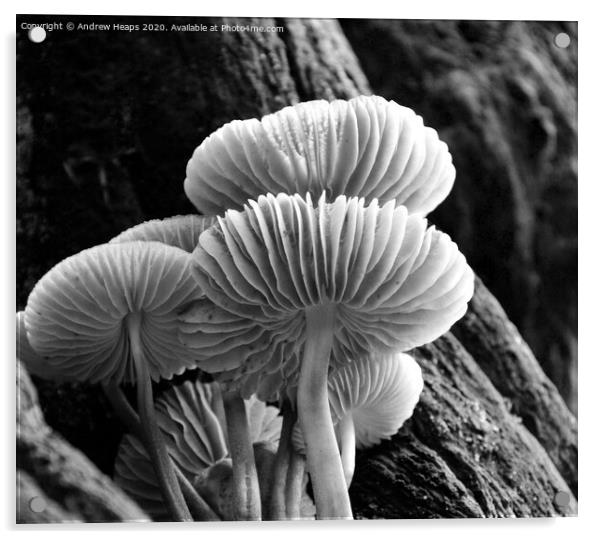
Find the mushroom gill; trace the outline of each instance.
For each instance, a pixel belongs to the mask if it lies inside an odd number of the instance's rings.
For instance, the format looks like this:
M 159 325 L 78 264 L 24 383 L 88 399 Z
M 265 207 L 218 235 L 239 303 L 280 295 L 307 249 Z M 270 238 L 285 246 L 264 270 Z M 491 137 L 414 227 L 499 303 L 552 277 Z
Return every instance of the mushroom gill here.
M 188 163 L 184 188 L 188 197 L 202 214 L 219 215 L 229 209 L 242 209 L 246 201 L 267 193 L 304 194 L 309 192 L 316 200 L 325 190 L 329 203 L 339 195 L 364 197 L 368 202 L 375 198 L 382 200 L 395 200 L 396 205 L 405 205 L 410 213 L 426 214 L 440 204 L 450 191 L 456 175 L 446 144 L 439 139 L 435 130 L 424 126 L 422 118 L 409 109 L 377 96 L 359 96 L 348 101 L 336 100 L 331 102 L 317 100 L 286 107 L 261 119 L 235 120 L 221 127 L 202 142 Z
M 249 394 L 256 392 L 261 399 L 273 398 L 285 384 L 298 386 L 296 405 L 301 423 L 316 435 L 307 440 L 308 466 L 316 499 L 319 518 L 351 518 L 351 512 L 328 405 L 327 378 L 329 371 L 367 354 L 407 350 L 436 339 L 464 314 L 473 291 L 473 274 L 461 253 L 447 235 L 427 225 L 426 220 L 391 201 L 380 207 L 375 199 L 367 206 L 363 199 L 339 197 L 329 204 L 323 195 L 315 207 L 311 196 L 266 195 L 248 203 L 242 212 L 232 210 L 199 237 L 199 245 L 192 254 L 191 273 L 207 296 L 181 315 L 180 339 L 196 351 L 200 367 Z
M 196 366 L 195 355 L 176 338 L 177 318 L 180 311 L 201 295 L 188 270 L 188 255 L 182 250 L 156 242 L 136 242 L 100 245 L 83 251 L 60 262 L 40 279 L 30 294 L 25 311 L 25 325 L 29 342 L 33 349 L 44 358 L 49 374 L 62 378 L 93 383 L 112 381 L 119 383 L 137 381 L 130 327 L 138 333 L 137 343 L 144 358 L 145 367 L 153 380 L 172 377 Z
M 338 442 L 347 484 L 351 483 L 355 466 L 355 449 L 365 449 L 393 436 L 411 416 L 420 396 L 423 386 L 421 370 L 418 364 L 410 355 L 402 353 L 365 356 L 349 363 L 331 373 L 328 379 L 328 391 L 331 414 Z M 304 453 L 303 433 L 297 422 L 292 434 L 292 442 L 295 450 Z
M 188 270 L 188 254 L 181 249 L 156 242 L 130 242 L 100 245 L 83 251 L 62 261 L 49 271 L 35 286 L 29 297 L 25 311 L 25 323 L 28 341 L 33 349 L 44 358 L 49 376 L 93 383 L 100 382 L 113 388 L 107 394 L 118 393 L 120 383 L 136 383 L 138 410 L 145 439 L 162 486 L 163 495 L 175 520 L 192 520 L 154 415 L 152 380 L 171 377 L 197 365 L 194 354 L 177 339 L 177 317 L 180 311 L 201 295 Z
M 197 245 L 199 235 L 206 229 L 215 223 L 215 218 L 211 217 L 205 217 L 198 215 L 180 215 L 163 219 L 155 219 L 139 224 L 128 229 L 111 239 L 109 243 L 122 243 L 132 241 L 156 241 L 182 249 L 190 254 Z
M 202 383 L 198 381 L 187 381 L 165 391 L 157 400 L 156 405 L 158 422 L 165 437 L 169 454 L 186 478 L 207 500 L 218 515 L 223 519 L 233 519 L 231 494 L 232 470 L 221 389 L 217 383 Z M 117 484 L 135 499 L 156 521 L 170 518 L 161 499 L 158 482 L 143 444 L 135 436 L 126 435 L 121 442 L 116 460 L 114 477 Z M 277 443 L 281 422 L 277 409 L 253 398 L 244 402 L 247 411 L 252 442 L 272 446 Z

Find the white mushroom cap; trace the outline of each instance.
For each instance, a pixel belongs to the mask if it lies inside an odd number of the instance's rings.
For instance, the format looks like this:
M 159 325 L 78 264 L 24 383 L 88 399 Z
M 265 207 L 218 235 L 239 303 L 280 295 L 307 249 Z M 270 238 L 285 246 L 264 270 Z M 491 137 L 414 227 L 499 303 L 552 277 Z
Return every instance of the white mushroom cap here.
M 25 324 L 29 342 L 34 350 L 45 359 L 48 374 L 54 373 L 56 377 L 93 383 L 101 381 L 130 382 L 135 380 L 127 328 L 128 315 L 135 314 L 141 317 L 140 338 L 149 373 L 154 380 L 171 377 L 197 365 L 193 353 L 179 342 L 176 329 L 178 312 L 201 295 L 190 274 L 188 265 L 189 255 L 181 249 L 156 242 L 129 242 L 101 245 L 83 251 L 62 261 L 49 271 L 35 286 L 29 297 L 25 313 Z
M 404 204 L 410 213 L 426 214 L 437 206 L 449 194 L 455 178 L 455 170 L 446 144 L 439 139 L 435 130 L 424 126 L 422 118 L 409 109 L 377 96 L 361 96 L 348 101 L 338 100 L 330 102 L 318 100 L 287 107 L 260 119 L 238 120 L 228 123 L 208 137 L 195 151 L 187 166 L 184 188 L 188 197 L 202 214 L 217 215 L 228 209 L 241 209 L 247 200 L 268 193 L 304 194 L 308 191 L 316 200 L 325 190 L 329 202 L 339 195 L 364 197 L 369 203 L 374 198 L 396 201 L 396 205 Z
M 240 385 L 245 393 L 259 390 L 261 399 L 273 396 L 261 387 L 268 379 L 294 383 L 305 336 L 305 309 L 317 305 L 336 304 L 336 319 L 331 364 L 335 369 L 352 359 L 373 353 L 407 350 L 434 340 L 449 329 L 464 314 L 473 291 L 474 277 L 463 256 L 448 236 L 432 227 L 428 228 L 425 219 L 389 202 L 380 208 L 376 200 L 367 206 L 362 199 L 339 197 L 331 204 L 322 197 L 315 208 L 309 194 L 306 199 L 281 194 L 276 197 L 269 195 L 250 202 L 243 212 L 230 211 L 199 238 L 199 246 L 192 254 L 192 273 L 207 297 L 181 316 L 180 339 L 198 353 L 199 367 Z
M 122 243 L 132 241 L 156 241 L 179 248 L 191 253 L 197 245 L 200 234 L 215 223 L 215 217 L 205 217 L 198 215 L 182 215 L 161 219 L 150 220 L 130 228 L 126 230 L 108 242 L 111 243 Z
M 165 436 L 169 454 L 192 485 L 212 466 L 228 457 L 227 435 L 221 392 L 217 383 L 205 384 L 198 382 L 187 381 L 180 385 L 169 388 L 155 403 L 160 428 Z M 131 435 L 126 435 L 121 442 L 116 460 L 114 478 L 117 484 L 130 495 L 150 514 L 156 518 L 168 516 L 150 460 L 143 444 Z M 250 425 L 251 443 L 277 443 L 282 421 L 276 408 L 252 398 L 245 402 Z
M 396 434 L 406 420 L 410 418 L 419 399 L 423 386 L 421 370 L 417 362 L 408 354 L 399 353 L 373 357 L 367 357 L 351 362 L 329 375 L 329 400 L 334 424 L 338 423 L 343 416 L 351 413 L 355 429 L 356 446 L 361 449 L 374 445 Z
M 397 433 L 402 426 L 412 415 L 423 388 L 423 382 L 421 370 L 418 364 L 410 355 L 402 353 L 395 353 L 375 356 L 365 356 L 355 361 L 351 361 L 329 375 L 328 384 L 328 391 L 331 414 L 335 428 L 344 416 L 351 414 L 355 432 L 356 447 L 362 449 L 375 445 Z M 296 451 L 305 453 L 302 429 L 298 421 L 293 429 L 292 441 Z

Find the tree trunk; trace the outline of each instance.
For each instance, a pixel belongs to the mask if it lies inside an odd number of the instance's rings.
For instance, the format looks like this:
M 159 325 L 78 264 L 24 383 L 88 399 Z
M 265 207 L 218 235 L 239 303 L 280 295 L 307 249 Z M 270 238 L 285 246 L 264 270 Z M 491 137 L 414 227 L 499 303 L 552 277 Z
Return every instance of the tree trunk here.
M 573 492 L 577 495 L 577 422 L 566 406 L 553 383 L 546 377 L 541 367 L 513 324 L 509 321 L 500 305 L 479 279 L 477 279 L 474 294 L 467 313 L 452 329 L 453 334 L 459 339 L 497 389 L 507 400 L 510 411 L 521 418 L 525 426 L 543 446 Z
M 282 33 L 214 32 L 147 34 L 57 33 L 42 47 L 28 42 L 24 34 L 18 37 L 18 270 L 18 308 L 22 308 L 34 283 L 57 261 L 84 248 L 107 241 L 122 230 L 145 219 L 193 212 L 181 189 L 186 161 L 203 138 L 223 123 L 235 118 L 259 117 L 289 104 L 314 98 L 347 98 L 372 91 L 338 23 L 331 20 L 213 20 L 204 24 L 250 24 L 283 26 Z M 570 515 L 576 512 L 576 430 L 576 421 L 497 302 L 479 281 L 468 315 L 440 340 L 413 352 L 423 369 L 425 388 L 413 418 L 392 440 L 359 455 L 351 496 L 356 518 L 516 516 Z M 120 432 L 98 392 L 79 385 L 58 385 L 35 378 L 47 422 L 93 460 L 106 473 L 110 473 Z M 69 518 L 73 510 L 64 503 L 68 490 L 48 490 L 46 484 L 61 484 L 62 476 L 78 465 L 83 485 L 96 473 L 76 459 L 62 470 L 24 466 L 20 481 L 31 490 L 37 485 L 54 499 L 53 514 Z M 31 443 L 26 454 L 45 449 L 47 437 Z M 194 22 L 180 18 L 165 20 L 165 24 Z M 99 503 L 99 514 L 106 515 L 102 503 L 91 497 L 87 503 Z M 73 512 L 74 517 L 88 520 L 91 513 Z M 110 17 L 110 23 L 127 21 Z
M 18 361 L 17 371 L 17 522 L 27 523 L 76 521 L 85 522 L 107 522 L 148 521 L 149 517 L 83 454 L 68 443 L 45 423 L 40 409 L 36 390 L 24 366 Z

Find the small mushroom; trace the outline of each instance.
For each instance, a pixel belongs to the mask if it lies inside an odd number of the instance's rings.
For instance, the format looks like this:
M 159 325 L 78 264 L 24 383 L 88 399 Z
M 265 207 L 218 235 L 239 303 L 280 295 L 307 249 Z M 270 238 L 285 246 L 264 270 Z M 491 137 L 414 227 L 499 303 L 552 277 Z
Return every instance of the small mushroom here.
M 200 367 L 265 399 L 278 384 L 297 385 L 297 411 L 306 435 L 307 463 L 316 500 L 318 518 L 352 518 L 351 509 L 328 404 L 327 381 L 328 372 L 364 355 L 407 350 L 436 339 L 464 314 L 473 291 L 473 273 L 449 236 L 427 226 L 426 220 L 391 201 L 380 208 L 376 200 L 366 205 L 363 199 L 340 197 L 330 204 L 322 196 L 315 208 L 311 196 L 266 195 L 248 203 L 243 212 L 229 211 L 199 237 L 199 245 L 192 255 L 192 274 L 207 296 L 181 315 L 180 339 L 196 351 Z
M 409 109 L 377 96 L 359 96 L 348 101 L 340 100 L 333 101 L 317 100 L 286 107 L 261 119 L 237 120 L 228 123 L 206 138 L 195 151 L 187 166 L 184 189 L 188 197 L 202 214 L 219 215 L 228 209 L 242 209 L 246 201 L 267 193 L 310 194 L 315 200 L 325 191 L 329 203 L 339 195 L 364 197 L 368 203 L 375 198 L 386 201 L 395 200 L 397 205 L 405 205 L 409 212 L 424 215 L 441 203 L 450 191 L 456 175 L 446 143 L 439 140 L 435 130 L 424 126 L 422 118 Z
M 44 358 L 49 375 L 72 380 L 109 384 L 136 383 L 139 413 L 150 453 L 166 500 L 176 520 L 191 520 L 155 418 L 151 380 L 170 378 L 188 368 L 197 368 L 194 354 L 177 339 L 176 325 L 179 311 L 201 295 L 188 270 L 188 255 L 183 250 L 156 242 L 130 242 L 97 246 L 65 259 L 53 268 L 38 282 L 29 296 L 25 314 L 27 337 L 33 349 Z
M 198 215 L 181 215 L 162 219 L 158 219 L 147 221 L 126 230 L 108 242 L 111 243 L 122 243 L 132 241 L 156 241 L 182 249 L 187 252 L 191 253 L 197 245 L 199 235 L 206 229 L 215 223 L 215 218 L 211 217 L 205 217 Z
M 419 365 L 410 355 L 402 353 L 394 353 L 371 357 L 367 356 L 351 362 L 329 374 L 328 389 L 330 409 L 339 445 L 347 486 L 351 483 L 355 466 L 355 448 L 364 449 L 373 446 L 397 433 L 405 421 L 410 418 L 417 403 L 423 387 L 423 380 Z M 300 426 L 296 424 L 292 437 L 294 448 L 304 454 L 303 436 Z
M 208 384 L 197 381 L 187 381 L 165 391 L 156 401 L 158 423 L 165 437 L 169 454 L 190 483 L 208 500 L 215 512 L 225 519 L 233 518 L 229 488 L 232 481 L 232 467 L 229 456 L 227 431 L 221 391 L 217 383 Z M 126 435 L 120 445 L 115 466 L 115 481 L 143 507 L 153 518 L 162 520 L 168 517 L 161 501 L 159 486 L 144 446 L 134 436 Z M 253 398 L 244 402 L 250 419 L 249 426 L 252 442 L 273 445 L 277 443 L 281 422 L 277 409 Z

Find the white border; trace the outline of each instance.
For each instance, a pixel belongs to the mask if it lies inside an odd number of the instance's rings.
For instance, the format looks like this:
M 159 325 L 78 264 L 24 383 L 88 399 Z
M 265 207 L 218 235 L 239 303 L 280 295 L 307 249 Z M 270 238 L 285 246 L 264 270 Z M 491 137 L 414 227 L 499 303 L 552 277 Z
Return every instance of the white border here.
M 14 517 L 14 367 L 13 322 L 14 318 L 15 186 L 15 67 L 15 13 L 168 15 L 285 16 L 330 17 L 546 20 L 579 20 L 579 288 L 580 292 L 579 327 L 580 492 L 579 517 L 566 519 L 533 519 L 484 521 L 470 520 L 289 523 L 230 523 L 198 525 L 161 524 L 20 526 L 22 538 L 41 530 L 49 537 L 62 537 L 66 531 L 105 536 L 109 532 L 117 539 L 142 533 L 159 537 L 171 530 L 187 536 L 206 537 L 240 535 L 247 539 L 285 536 L 289 539 L 311 535 L 322 536 L 345 533 L 357 538 L 369 533 L 395 537 L 482 537 L 507 539 L 509 535 L 554 538 L 577 534 L 586 537 L 599 526 L 601 436 L 601 425 L 598 383 L 602 380 L 602 359 L 596 337 L 601 331 L 601 306 L 600 281 L 602 275 L 599 232 L 602 228 L 602 199 L 599 186 L 602 181 L 602 168 L 599 164 L 602 119 L 599 100 L 602 95 L 598 65 L 601 48 L 600 20 L 592 7 L 586 7 L 585 2 L 506 0 L 499 3 L 457 1 L 419 2 L 401 2 L 392 10 L 390 1 L 370 0 L 360 3 L 303 0 L 297 3 L 280 1 L 256 2 L 224 0 L 215 3 L 170 1 L 151 4 L 122 0 L 84 3 L 80 1 L 29 1 L 2 3 L 3 72 L 2 97 L 4 125 L 1 131 L 4 170 L 2 200 L 3 305 L 2 342 L 9 343 L 4 352 L 4 406 L 1 451 L 3 465 L 1 510 L 3 529 L 11 534 L 15 532 Z

